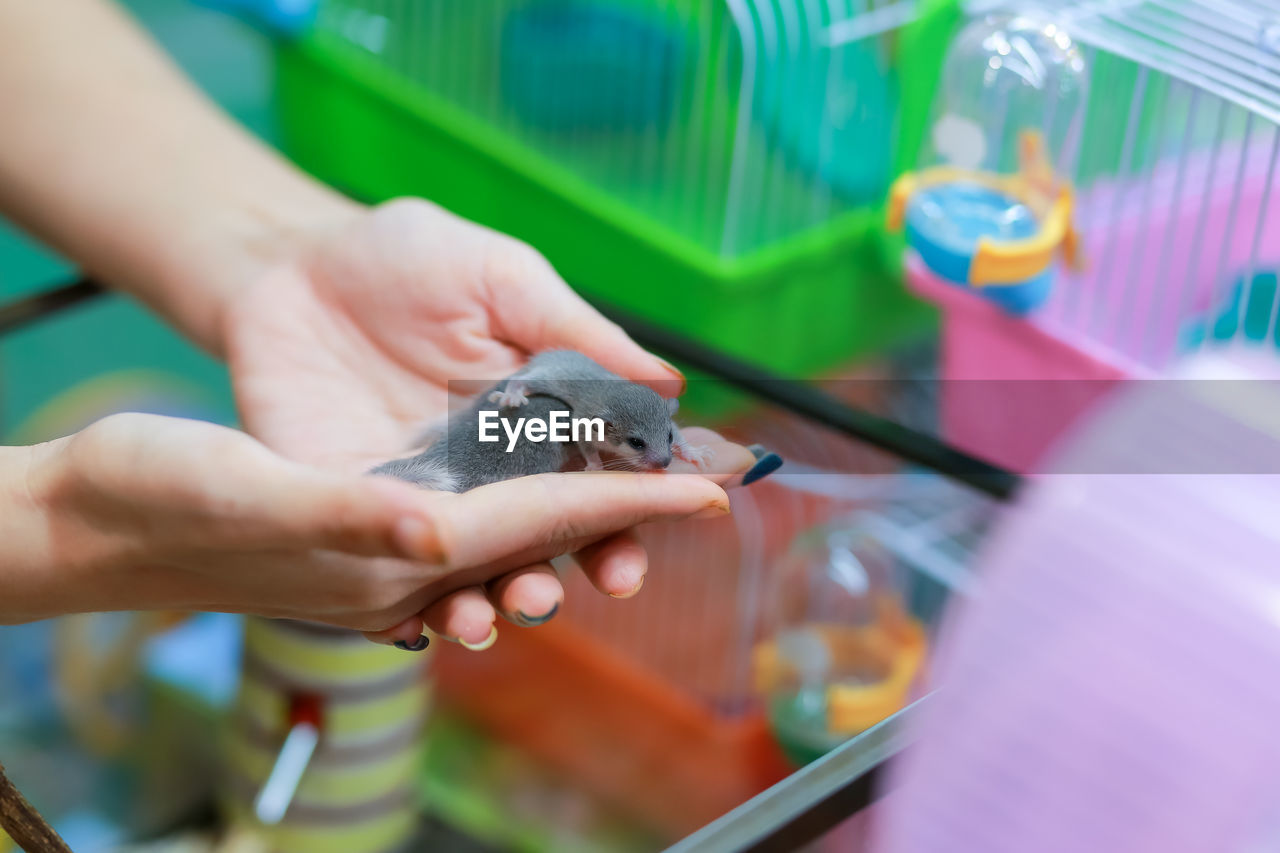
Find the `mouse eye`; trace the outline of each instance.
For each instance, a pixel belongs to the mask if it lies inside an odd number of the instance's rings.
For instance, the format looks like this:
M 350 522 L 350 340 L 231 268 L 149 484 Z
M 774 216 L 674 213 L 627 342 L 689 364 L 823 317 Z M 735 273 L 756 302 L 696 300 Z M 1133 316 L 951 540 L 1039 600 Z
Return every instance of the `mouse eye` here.
M 668 442 L 669 444 L 673 443 L 674 438 L 673 437 L 673 431 L 669 431 L 668 438 Z
M 637 451 L 643 451 L 646 447 L 646 443 L 641 438 L 628 438 L 628 444 Z

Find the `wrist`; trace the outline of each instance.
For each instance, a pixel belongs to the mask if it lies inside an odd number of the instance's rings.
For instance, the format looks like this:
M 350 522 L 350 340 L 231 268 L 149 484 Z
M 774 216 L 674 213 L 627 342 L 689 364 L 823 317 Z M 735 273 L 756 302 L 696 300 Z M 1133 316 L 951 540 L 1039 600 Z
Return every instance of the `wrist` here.
M 139 485 L 118 474 L 132 465 L 103 464 L 102 444 L 83 445 L 84 432 L 31 447 L 0 447 L 0 567 L 0 624 L 30 621 L 71 613 L 151 608 L 151 594 L 166 595 L 163 585 L 148 586 L 147 568 L 160 556 L 153 545 L 155 514 L 129 498 Z M 117 448 L 128 459 L 130 447 Z
M 139 293 L 205 350 L 221 358 L 226 356 L 225 327 L 229 304 L 241 293 L 265 279 L 273 268 L 305 255 L 310 248 L 346 226 L 363 211 L 364 207 L 301 175 L 284 174 L 256 182 L 243 178 L 237 187 L 227 187 L 225 197 L 213 200 L 160 260 L 154 299 Z
M 84 562 L 84 537 L 67 537 L 59 505 L 60 458 L 65 447 L 66 439 L 37 446 L 0 448 L 0 504 L 5 508 L 0 517 L 0 623 L 26 622 L 61 614 L 75 609 L 74 591 L 70 600 L 67 595 L 72 577 Z

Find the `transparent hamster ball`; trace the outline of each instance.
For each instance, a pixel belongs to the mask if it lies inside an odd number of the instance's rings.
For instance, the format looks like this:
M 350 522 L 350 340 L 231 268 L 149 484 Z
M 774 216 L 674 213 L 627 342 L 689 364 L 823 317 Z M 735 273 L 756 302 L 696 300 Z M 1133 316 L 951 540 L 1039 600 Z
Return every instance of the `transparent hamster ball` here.
M 969 23 L 952 42 L 944 62 L 930 140 L 932 161 L 968 169 L 1010 173 L 1018 169 L 1018 141 L 1024 131 L 1039 130 L 1050 155 L 1056 158 L 1077 147 L 1089 85 L 1085 57 L 1066 31 L 1043 13 L 991 15 Z

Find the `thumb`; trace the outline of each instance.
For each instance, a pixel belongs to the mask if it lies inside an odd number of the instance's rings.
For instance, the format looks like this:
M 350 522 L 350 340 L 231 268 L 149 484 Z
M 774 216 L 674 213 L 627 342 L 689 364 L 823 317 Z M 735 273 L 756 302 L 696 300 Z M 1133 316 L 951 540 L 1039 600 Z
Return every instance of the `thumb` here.
M 522 276 L 517 286 L 503 288 L 501 298 L 491 307 L 504 340 L 530 353 L 537 353 L 549 349 L 570 349 L 578 351 L 620 376 L 647 385 L 667 397 L 679 396 L 685 390 L 686 378 L 671 364 L 651 354 L 633 340 L 620 326 L 604 317 L 569 287 L 544 258 L 529 248 L 531 259 L 518 265 Z
M 319 548 L 368 557 L 412 557 L 404 549 L 399 531 L 408 523 L 431 517 L 440 495 L 388 477 L 374 476 L 338 475 L 323 471 L 307 470 L 299 476 L 278 479 L 265 485 L 246 510 L 257 514 L 257 520 L 270 544 L 279 547 Z
M 217 425 L 161 416 L 132 414 L 107 417 L 69 439 L 63 451 L 79 485 L 87 491 L 94 513 L 110 524 L 144 524 L 146 535 L 166 534 L 180 540 L 218 547 L 298 549 L 325 548 L 365 556 L 402 556 L 393 533 L 401 519 L 426 515 L 440 496 L 388 478 L 333 473 L 284 458 L 244 433 Z
M 719 486 L 700 476 L 679 474 L 640 474 L 632 472 L 579 472 L 538 475 L 495 483 L 441 500 L 432 505 L 430 519 L 410 530 L 402 529 L 402 548 L 420 559 L 454 568 L 485 567 L 486 573 L 497 574 L 501 569 L 522 566 L 565 553 L 620 530 L 653 521 L 724 516 L 730 512 L 728 497 Z

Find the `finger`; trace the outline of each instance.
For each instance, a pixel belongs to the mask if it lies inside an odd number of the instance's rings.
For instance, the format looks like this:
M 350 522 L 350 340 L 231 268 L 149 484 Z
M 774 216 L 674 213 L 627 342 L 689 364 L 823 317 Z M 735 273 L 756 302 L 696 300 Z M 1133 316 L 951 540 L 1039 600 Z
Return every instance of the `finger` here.
M 274 479 L 260 484 L 254 495 L 243 502 L 238 514 L 246 523 L 258 528 L 271 545 L 328 549 L 361 556 L 409 557 L 398 542 L 397 529 L 405 520 L 427 518 L 440 495 L 388 477 L 376 476 L 345 476 L 307 470 L 295 477 Z
M 728 499 L 722 489 L 704 478 L 679 475 L 592 472 L 538 475 L 486 485 L 437 503 L 429 524 L 402 537 L 401 546 L 421 559 L 457 568 L 495 564 L 515 567 L 556 555 L 571 543 L 583 544 L 644 522 L 702 517 L 721 517 L 730 512 Z
M 397 625 L 381 631 L 364 631 L 364 636 L 372 642 L 387 645 L 395 645 L 405 651 L 423 651 L 429 646 L 429 641 L 426 636 L 424 623 L 420 614 L 415 613 L 412 617 L 406 619 Z
M 426 626 L 442 638 L 456 642 L 471 650 L 482 650 L 491 646 L 496 639 L 496 627 L 494 623 L 497 615 L 495 609 L 486 596 L 483 588 L 477 586 L 463 589 L 449 595 L 426 608 L 421 615 Z
M 687 380 L 672 364 L 649 353 L 632 340 L 621 327 L 601 315 L 567 285 L 546 260 L 535 252 L 519 250 L 520 260 L 510 274 L 519 279 L 502 288 L 502 298 L 492 307 L 501 337 L 531 353 L 557 348 L 578 350 L 608 369 L 628 379 L 646 384 L 665 396 L 673 397 L 683 393 Z
M 574 302 L 563 307 L 561 313 L 551 318 L 544 330 L 544 342 L 539 349 L 564 348 L 577 350 L 611 371 L 629 380 L 648 386 L 661 395 L 669 398 L 681 396 L 687 388 L 687 378 L 674 365 L 650 353 L 634 341 L 620 326 L 606 318 L 575 294 L 571 294 Z
M 749 448 L 726 440 L 711 430 L 698 427 L 681 428 L 684 440 L 689 444 L 706 452 L 710 456 L 699 466 L 680 459 L 674 460 L 667 470 L 672 473 L 697 473 L 720 485 L 735 483 L 756 464 L 757 460 Z
M 581 549 L 574 554 L 574 558 L 586 577 L 598 591 L 616 598 L 630 598 L 640 591 L 647 571 L 648 561 L 645 549 L 633 532 L 628 530 L 617 533 Z
M 167 533 L 191 543 L 235 543 L 244 547 L 292 547 L 329 549 L 365 556 L 402 556 L 393 532 L 401 517 L 424 514 L 438 497 L 391 478 L 336 474 L 286 459 L 240 431 L 204 423 L 154 416 L 132 415 L 109 418 L 82 432 L 75 441 L 98 463 L 93 474 L 120 493 L 123 471 L 133 503 L 152 515 L 166 517 Z
M 503 576 L 487 584 L 489 600 L 503 617 L 517 625 L 531 627 L 546 623 L 558 612 L 564 597 L 564 590 L 555 569 L 548 563 L 542 562 Z
M 762 445 L 754 444 L 748 448 L 757 460 L 755 465 L 735 481 L 731 481 L 725 485 L 730 488 L 738 486 L 748 486 L 770 475 L 779 469 L 784 463 L 781 456 L 770 451 Z

